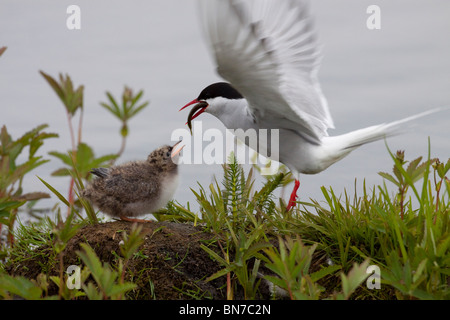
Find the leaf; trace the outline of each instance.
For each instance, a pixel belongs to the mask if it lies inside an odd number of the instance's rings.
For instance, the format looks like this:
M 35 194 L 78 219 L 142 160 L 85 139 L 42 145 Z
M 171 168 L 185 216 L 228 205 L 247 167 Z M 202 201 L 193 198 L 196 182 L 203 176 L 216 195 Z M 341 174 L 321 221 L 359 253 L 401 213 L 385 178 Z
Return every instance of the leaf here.
M 450 246 L 450 236 L 445 237 L 447 238 L 442 239 L 439 242 L 436 249 L 436 256 L 439 257 L 444 257 L 446 253 L 447 253 Z
M 116 154 L 108 154 L 110 155 L 105 155 L 95 159 L 93 159 L 89 165 L 89 170 L 93 168 L 95 168 L 103 166 L 110 161 L 118 158 L 118 155 Z
M 59 136 L 59 135 L 55 133 L 51 133 L 41 132 L 40 133 L 35 135 L 30 143 L 29 142 L 30 149 L 29 151 L 30 157 L 34 156 L 34 155 L 37 151 L 43 144 L 45 139 L 54 138 L 60 137 Z
M 7 153 L 7 149 L 12 140 L 11 136 L 8 134 L 7 127 L 4 125 L 3 125 L 0 132 L 0 138 L 1 154 L 5 154 Z
M 97 289 L 93 283 L 91 282 L 90 281 L 87 285 L 83 285 L 82 287 L 86 294 L 89 300 L 102 300 L 103 298 L 103 294 L 97 290 Z
M 94 251 L 89 245 L 85 243 L 81 243 L 80 246 L 82 249 L 81 251 L 77 251 L 77 254 L 89 270 L 96 281 L 99 285 L 102 281 L 102 275 L 103 275 L 101 262 L 97 256 Z
M 413 176 L 413 174 L 419 164 L 422 159 L 422 157 L 418 157 L 418 158 L 410 162 L 406 170 L 406 172 L 409 174 L 407 175 Z
M 110 106 L 105 103 L 101 102 L 100 105 L 109 111 L 113 114 L 115 115 L 116 110 L 114 109 Z
M 32 201 L 46 198 L 50 198 L 50 196 L 48 193 L 40 192 L 30 192 L 32 193 L 28 193 L 18 196 L 20 197 L 13 197 L 13 199 L 17 200 L 28 201 Z
M 230 265 L 230 267 L 228 267 L 218 271 L 212 275 L 207 278 L 206 281 L 208 282 L 218 278 L 222 276 L 224 276 L 229 273 L 233 271 L 233 269 Z
M 122 118 L 122 114 L 120 109 L 116 101 L 110 92 L 106 92 L 106 94 L 108 98 L 112 105 L 112 107 L 110 106 L 106 108 L 114 114 L 112 115 L 114 115 L 121 120 Z M 107 105 L 103 103 L 102 105 L 104 106 Z
M 120 296 L 124 294 L 130 290 L 132 290 L 137 287 L 137 284 L 130 282 L 126 282 L 124 283 L 115 285 L 107 291 L 109 296 Z
M 72 117 L 78 109 L 83 107 L 83 94 L 84 86 L 82 85 L 78 87 L 74 92 L 73 84 L 71 79 L 67 74 L 65 77 L 61 74 L 59 74 L 59 83 L 52 77 L 42 71 L 39 71 L 40 73 L 45 79 L 58 96 L 63 103 L 67 111 Z
M 447 162 L 444 167 L 443 175 L 445 175 L 450 169 L 450 157 L 447 161 Z
M 368 276 L 366 272 L 367 268 L 369 264 L 369 260 L 365 260 L 361 265 L 354 263 L 352 268 L 348 274 L 348 275 L 341 273 L 342 290 L 345 298 L 348 299 L 354 291 Z
M 200 247 L 204 250 L 215 260 L 221 264 L 227 266 L 225 265 L 229 265 L 229 264 L 225 259 L 220 256 L 215 252 L 206 246 L 202 244 Z
M 142 225 L 139 226 L 133 225 L 131 231 L 129 237 L 125 231 L 123 235 L 123 240 L 124 242 L 122 246 L 121 244 L 120 250 L 125 260 L 129 260 L 138 249 L 144 241 L 144 236 L 146 235 L 142 233 Z
M 265 275 L 264 278 L 272 283 L 277 286 L 286 290 L 288 290 L 288 287 L 286 281 L 278 277 L 267 275 Z
M 67 168 L 61 168 L 56 170 L 51 173 L 51 176 L 69 176 L 70 174 L 70 170 Z
M 55 151 L 52 151 L 48 153 L 48 154 L 55 157 L 59 159 L 65 164 L 69 166 L 72 166 L 72 160 L 69 154 L 67 153 L 63 153 Z
M 66 206 L 71 207 L 70 203 L 65 199 L 65 197 L 49 184 L 45 181 L 39 177 L 37 177 L 45 186 L 61 200 Z
M 144 103 L 138 107 L 134 109 L 132 109 L 134 110 L 130 113 L 129 118 L 133 117 L 141 111 L 150 104 L 148 103 L 150 102 L 146 102 Z
M 315 272 L 310 275 L 312 281 L 315 282 L 323 278 L 328 275 L 335 273 L 337 271 L 342 269 L 343 268 L 339 265 L 332 265 L 323 268 L 318 271 Z
M 2 222 L 0 222 L 0 223 L 5 224 L 9 224 L 10 212 L 5 210 L 0 210 L 0 216 L 1 220 L 0 221 L 4 221 Z
M 436 298 L 431 294 L 423 290 L 419 289 L 415 289 L 414 291 L 413 289 L 412 296 L 413 296 L 419 299 L 424 300 L 436 300 Z
M 22 276 L 14 277 L 10 276 L 6 274 L 2 274 L 0 277 L 1 289 L 5 290 L 10 293 L 18 296 L 28 300 L 36 300 L 41 298 L 42 293 L 42 289 L 36 285 L 31 281 Z M 0 296 L 2 291 L 0 290 Z
M 387 173 L 382 172 L 378 172 L 378 174 L 389 181 L 393 183 L 398 187 L 400 186 L 399 182 L 391 175 Z
M 447 163 L 444 165 L 443 163 L 439 163 L 439 161 L 436 165 L 436 169 L 440 178 L 443 179 L 446 175 L 447 173 L 450 169 L 450 159 L 448 159 Z
M 141 90 L 132 98 L 131 103 L 131 104 L 133 107 L 136 103 L 142 96 L 144 92 L 145 91 Z
M 88 286 L 84 286 L 84 289 L 89 298 L 101 299 L 102 298 L 121 298 L 124 293 L 136 287 L 135 283 L 126 282 L 117 284 L 116 282 L 119 277 L 118 272 L 113 270 L 107 262 L 102 264 L 95 252 L 87 243 L 83 243 L 79 246 L 83 249 L 76 252 L 77 254 L 89 270 L 94 279 L 101 290 L 103 296 L 99 295 L 93 286 L 89 282 Z M 123 269 L 122 260 L 119 261 L 119 269 Z
M 0 202 L 0 210 L 11 210 L 16 209 L 23 205 L 25 203 L 22 201 L 10 201 L 6 202 Z
M 76 172 L 80 177 L 86 178 L 91 169 L 108 165 L 111 160 L 118 158 L 118 154 L 110 154 L 106 155 L 96 158 L 93 150 L 90 146 L 85 143 L 81 143 L 77 146 L 77 150 L 75 154 L 75 162 L 73 162 L 72 157 L 73 152 L 69 150 L 66 154 L 54 151 L 48 153 L 49 154 L 60 159 L 62 162 L 68 166 L 68 168 L 60 168 L 51 173 L 54 176 L 66 176 L 71 174 L 71 172 Z
M 80 143 L 78 146 L 77 150 L 76 159 L 76 168 L 81 172 L 85 172 L 90 170 L 91 169 L 90 164 L 94 158 L 94 153 L 91 147 L 85 143 Z
M 63 89 L 54 78 L 47 74 L 42 71 L 39 71 L 40 73 L 45 79 L 58 96 L 63 103 L 65 104 L 65 94 Z
M 415 272 L 414 273 L 412 278 L 413 282 L 418 282 L 419 278 L 421 278 L 426 267 L 427 261 L 427 259 L 423 259 L 419 264 Z

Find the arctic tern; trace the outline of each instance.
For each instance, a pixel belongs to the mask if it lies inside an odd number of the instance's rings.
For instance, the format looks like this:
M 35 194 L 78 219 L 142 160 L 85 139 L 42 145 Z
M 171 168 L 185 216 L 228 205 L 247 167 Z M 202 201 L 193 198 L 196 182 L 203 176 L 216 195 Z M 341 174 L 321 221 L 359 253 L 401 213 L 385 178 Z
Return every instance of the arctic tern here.
M 315 174 L 324 170 L 362 145 L 399 133 L 402 124 L 435 111 L 436 109 L 393 122 L 368 127 L 337 136 L 329 136 L 327 130 L 334 127 L 327 102 L 322 92 L 317 76 L 321 58 L 321 48 L 314 27 L 307 0 L 202 0 L 200 5 L 203 30 L 216 65 L 218 74 L 229 82 L 215 83 L 203 89 L 198 97 L 184 106 L 181 110 L 193 105 L 188 117 L 188 124 L 204 112 L 214 115 L 229 129 L 279 129 L 279 161 L 287 166 L 295 177 L 295 184 L 286 210 L 290 210 L 295 204 L 299 185 L 299 173 Z M 266 155 L 270 155 L 270 146 L 257 146 L 263 149 Z

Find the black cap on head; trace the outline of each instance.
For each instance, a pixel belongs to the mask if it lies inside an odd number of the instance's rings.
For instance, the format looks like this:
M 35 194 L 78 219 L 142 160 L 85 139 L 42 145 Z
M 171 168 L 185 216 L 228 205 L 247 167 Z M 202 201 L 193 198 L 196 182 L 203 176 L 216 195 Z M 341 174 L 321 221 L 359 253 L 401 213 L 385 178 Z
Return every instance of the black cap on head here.
M 241 99 L 244 97 L 228 83 L 224 82 L 219 82 L 210 85 L 204 89 L 203 90 L 200 94 L 197 99 L 198 101 L 205 100 L 218 97 L 223 97 L 229 99 Z

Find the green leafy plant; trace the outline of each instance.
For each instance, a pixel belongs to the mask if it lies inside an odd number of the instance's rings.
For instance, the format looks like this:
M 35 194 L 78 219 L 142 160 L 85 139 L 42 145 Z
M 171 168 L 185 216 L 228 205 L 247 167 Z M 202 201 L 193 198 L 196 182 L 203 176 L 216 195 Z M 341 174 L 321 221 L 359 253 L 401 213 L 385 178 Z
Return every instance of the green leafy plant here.
M 109 162 L 117 158 L 117 155 L 111 154 L 103 156 L 96 158 L 93 150 L 90 146 L 85 143 L 81 143 L 77 145 L 77 149 L 75 153 L 71 151 L 67 153 L 63 153 L 55 151 L 49 152 L 49 154 L 61 160 L 68 167 L 61 168 L 56 170 L 51 174 L 54 176 L 68 176 L 70 177 L 74 175 L 78 176 L 84 179 L 88 179 L 89 173 L 91 169 L 104 166 L 108 166 Z
M 75 132 L 72 125 L 72 118 L 78 110 L 83 111 L 83 96 L 84 86 L 82 85 L 75 89 L 72 82 L 71 78 L 67 75 L 59 74 L 59 82 L 49 75 L 40 70 L 40 73 L 45 79 L 55 92 L 65 107 L 69 121 L 70 132 L 71 134 L 72 147 L 75 147 Z M 82 131 L 79 127 L 78 134 L 80 135 Z M 81 136 L 78 137 L 78 142 L 82 141 L 81 140 Z M 82 120 L 80 116 L 80 125 Z
M 449 192 L 450 188 L 450 180 L 446 177 L 447 174 L 450 170 L 450 159 L 448 159 L 445 165 L 438 160 L 440 159 L 435 159 L 437 160 L 433 163 L 434 175 L 434 179 L 436 194 L 436 211 L 440 210 L 439 209 L 440 199 L 440 194 L 444 181 L 447 187 L 447 192 Z
M 17 214 L 19 208 L 27 202 L 49 197 L 47 193 L 38 192 L 24 193 L 22 186 L 25 175 L 48 161 L 37 155 L 37 152 L 46 139 L 57 137 L 58 135 L 53 133 L 49 133 L 42 131 L 48 127 L 47 125 L 40 125 L 15 140 L 11 136 L 8 132 L 6 126 L 3 126 L 0 131 L 0 231 L 2 224 L 8 226 L 9 234 L 9 243 L 12 244 L 14 239 L 11 232 L 13 229 Z M 25 149 L 29 151 L 25 161 L 21 163 L 18 162 Z
M 293 222 L 291 230 L 296 230 L 302 238 L 319 243 L 333 262 L 342 266 L 343 271 L 348 271 L 352 262 L 360 262 L 367 259 L 381 268 L 381 280 L 384 286 L 380 291 L 361 290 L 360 295 L 373 295 L 379 298 L 388 296 L 392 299 L 392 291 L 397 299 L 447 299 L 450 293 L 447 285 L 450 248 L 449 222 L 450 208 L 449 193 L 439 189 L 439 181 L 446 181 L 445 166 L 439 166 L 439 160 L 432 160 L 429 152 L 428 159 L 421 164 L 419 160 L 412 161 L 409 170 L 400 165 L 397 159 L 393 158 L 398 176 L 391 175 L 392 179 L 403 184 L 402 190 L 410 189 L 414 198 L 403 195 L 404 204 L 400 207 L 398 193 L 392 198 L 385 184 L 368 193 L 364 185 L 363 196 L 350 199 L 347 195 L 341 200 L 332 190 L 322 189 L 327 205 L 321 205 L 317 202 L 302 204 L 307 208 L 312 208 L 316 212 L 300 211 L 300 218 Z M 441 176 L 435 171 L 436 180 L 432 178 L 433 170 L 437 170 L 441 167 Z
M 59 74 L 59 82 L 51 76 L 42 71 L 39 71 L 44 78 L 62 102 L 65 108 L 70 136 L 71 142 L 71 163 L 75 168 L 76 161 L 77 145 L 81 144 L 82 136 L 83 106 L 83 96 L 84 86 L 79 86 L 78 88 L 74 89 L 73 83 L 71 79 L 68 75 Z M 74 185 L 74 181 L 71 177 L 68 200 L 70 204 L 74 204 L 74 193 L 73 189 Z M 79 122 L 77 139 L 73 124 L 73 118 L 78 110 L 80 110 Z M 69 209 L 67 215 L 70 215 Z
M 119 263 L 119 269 L 121 269 L 121 279 L 120 283 L 124 283 L 125 273 L 126 268 L 129 261 L 140 247 L 144 241 L 144 235 L 142 232 L 142 225 L 138 226 L 137 224 L 133 224 L 130 235 L 125 232 L 123 234 L 123 243 L 120 248 L 120 251 L 124 261 L 120 260 Z
M 121 109 L 111 93 L 107 92 L 107 96 L 111 104 L 101 103 L 101 105 L 122 121 L 122 126 L 121 130 L 122 142 L 118 153 L 96 157 L 93 148 L 86 143 L 82 141 L 82 130 L 84 106 L 83 99 L 84 86 L 80 86 L 75 88 L 71 79 L 68 75 L 59 74 L 59 81 L 40 70 L 40 73 L 60 99 L 64 106 L 67 116 L 71 140 L 71 150 L 65 153 L 54 151 L 49 152 L 50 155 L 60 160 L 66 166 L 56 170 L 51 174 L 54 176 L 70 176 L 70 184 L 68 200 L 69 206 L 67 214 L 70 214 L 70 206 L 75 204 L 75 183 L 79 187 L 78 192 L 83 185 L 80 179 L 89 179 L 89 173 L 92 168 L 101 167 L 107 167 L 113 163 L 124 151 L 128 134 L 128 121 L 147 106 L 150 102 L 139 103 L 143 95 L 143 90 L 139 91 L 135 96 L 130 88 L 125 87 L 122 97 L 122 104 Z M 73 118 L 79 112 L 79 123 L 76 135 L 73 123 Z M 83 208 L 90 205 L 82 202 Z M 91 222 L 97 220 L 90 217 Z M 88 207 L 87 210 L 90 211 L 93 209 Z
M 316 250 L 317 244 L 309 247 L 305 246 L 298 236 L 295 240 L 288 236 L 285 241 L 279 237 L 278 241 L 279 245 L 279 249 L 272 247 L 264 250 L 270 261 L 266 263 L 266 267 L 278 276 L 272 276 L 268 275 L 264 277 L 278 287 L 286 291 L 290 299 L 318 299 L 323 288 L 317 284 L 317 281 L 326 276 L 342 268 L 338 265 L 333 265 L 311 274 L 310 269 L 314 251 Z
M 130 282 L 124 282 L 120 280 L 121 270 L 116 271 L 107 263 L 102 264 L 92 248 L 87 244 L 80 244 L 82 250 L 78 251 L 78 255 L 89 270 L 94 280 L 96 285 L 92 282 L 90 282 L 86 285 L 82 283 L 82 287 L 89 299 L 93 300 L 112 299 L 114 300 L 123 298 L 125 293 L 133 289 L 136 285 Z M 123 268 L 122 264 L 121 268 Z
M 128 122 L 131 118 L 135 116 L 150 104 L 148 101 L 141 103 L 139 102 L 144 94 L 143 90 L 141 90 L 136 94 L 133 93 L 132 89 L 126 86 L 125 87 L 122 96 L 120 108 L 118 102 L 110 92 L 106 92 L 109 103 L 101 102 L 100 104 L 107 110 L 111 112 L 114 116 L 120 120 L 122 124 L 121 126 L 120 133 L 122 140 L 120 148 L 117 153 L 117 157 L 120 157 L 124 151 L 126 146 L 126 140 L 129 133 Z
M 73 224 L 73 220 L 75 213 L 72 209 L 70 214 L 64 222 L 61 217 L 60 212 L 58 212 L 57 217 L 57 223 L 51 223 L 52 228 L 52 232 L 54 236 L 54 242 L 53 244 L 55 253 L 59 256 L 59 265 L 60 269 L 59 276 L 59 289 L 60 287 L 59 295 L 62 296 L 62 290 L 65 284 L 63 274 L 63 262 L 64 250 L 66 246 L 68 241 L 73 237 L 81 226 L 80 224 Z
M 418 193 L 413 184 L 424 177 L 425 171 L 429 166 L 431 162 L 432 163 L 436 161 L 436 159 L 431 159 L 425 162 L 420 163 L 422 162 L 422 156 L 410 162 L 406 169 L 404 166 L 409 162 L 404 160 L 404 151 L 397 151 L 395 156 L 389 151 L 394 161 L 394 165 L 393 170 L 394 176 L 388 173 L 383 172 L 379 172 L 379 175 L 391 182 L 395 184 L 398 188 L 398 201 L 400 208 L 400 213 L 402 220 L 404 216 L 404 203 L 405 197 L 409 187 L 411 187 L 418 196 Z
M 7 300 L 12 300 L 17 297 L 29 300 L 38 300 L 44 298 L 46 286 L 42 287 L 35 281 L 33 281 L 21 276 L 15 277 L 10 276 L 6 274 L 0 274 L 0 297 Z M 54 299 L 54 297 L 49 297 L 49 299 Z
M 260 263 L 265 258 L 259 253 L 270 245 L 265 239 L 265 226 L 262 222 L 262 217 L 258 218 L 255 213 L 260 215 L 265 207 L 274 208 L 272 193 L 282 182 L 284 175 L 280 175 L 277 179 L 267 181 L 261 192 L 252 192 L 254 180 L 252 178 L 253 171 L 251 169 L 246 179 L 242 166 L 237 162 L 235 155 L 231 153 L 227 164 L 223 165 L 224 173 L 223 190 L 217 181 L 209 186 L 210 196 L 208 197 L 205 189 L 201 185 L 199 193 L 193 190 L 201 209 L 201 222 L 205 223 L 205 228 L 210 229 L 217 235 L 217 244 L 220 249 L 222 256 L 207 246 L 202 245 L 203 249 L 209 253 L 212 258 L 221 264 L 225 268 L 208 278 L 210 281 L 224 275 L 227 277 L 227 297 L 232 300 L 235 285 L 234 280 L 243 288 L 245 299 L 256 298 L 260 281 L 257 277 Z
M 261 280 L 258 276 L 258 272 L 261 261 L 266 259 L 258 252 L 271 245 L 267 242 L 257 241 L 259 236 L 261 236 L 260 232 L 254 230 L 251 235 L 246 234 L 242 231 L 237 235 L 233 233 L 230 228 L 233 243 L 231 248 L 227 248 L 224 252 L 224 257 L 222 257 L 213 250 L 204 245 L 201 246 L 205 251 L 209 253 L 211 257 L 225 267 L 225 268 L 208 277 L 207 281 L 211 281 L 221 276 L 228 275 L 229 279 L 231 278 L 230 274 L 233 273 L 236 277 L 240 285 L 243 287 L 245 299 L 255 299 L 257 296 L 258 287 Z M 231 285 L 229 282 L 227 295 L 229 299 L 233 298 L 233 294 L 231 290 Z M 234 260 L 230 256 L 229 251 L 234 251 Z M 253 265 L 253 268 L 249 266 L 250 261 Z
M 350 297 L 366 278 L 368 277 L 367 270 L 369 264 L 369 260 L 365 260 L 360 266 L 358 263 L 354 263 L 352 268 L 347 275 L 342 272 L 340 274 L 342 286 L 342 292 L 338 293 L 334 293 L 332 297 L 333 299 L 342 300 L 348 300 Z
M 41 74 L 59 98 L 64 105 L 67 117 L 71 141 L 71 150 L 66 154 L 55 151 L 48 153 L 60 160 L 69 167 L 60 169 L 53 172 L 53 176 L 71 176 L 70 183 L 68 200 L 71 205 L 75 203 L 74 192 L 74 186 L 75 180 L 73 176 L 87 178 L 88 172 L 93 166 L 97 166 L 105 164 L 117 155 L 109 155 L 98 158 L 95 158 L 93 150 L 87 144 L 82 142 L 82 129 L 84 109 L 83 99 L 84 85 L 75 88 L 70 76 L 59 74 L 59 81 L 40 70 Z M 73 123 L 73 118 L 79 110 L 79 120 L 78 129 L 76 134 Z M 70 215 L 70 208 L 66 214 Z

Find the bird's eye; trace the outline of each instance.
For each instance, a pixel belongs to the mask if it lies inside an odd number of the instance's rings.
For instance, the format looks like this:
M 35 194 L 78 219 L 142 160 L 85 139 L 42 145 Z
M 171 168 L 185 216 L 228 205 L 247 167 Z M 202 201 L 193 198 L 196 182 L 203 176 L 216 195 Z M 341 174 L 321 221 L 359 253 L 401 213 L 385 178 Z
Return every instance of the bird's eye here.
M 167 152 L 166 155 L 168 157 L 170 157 L 171 153 L 172 152 Z

